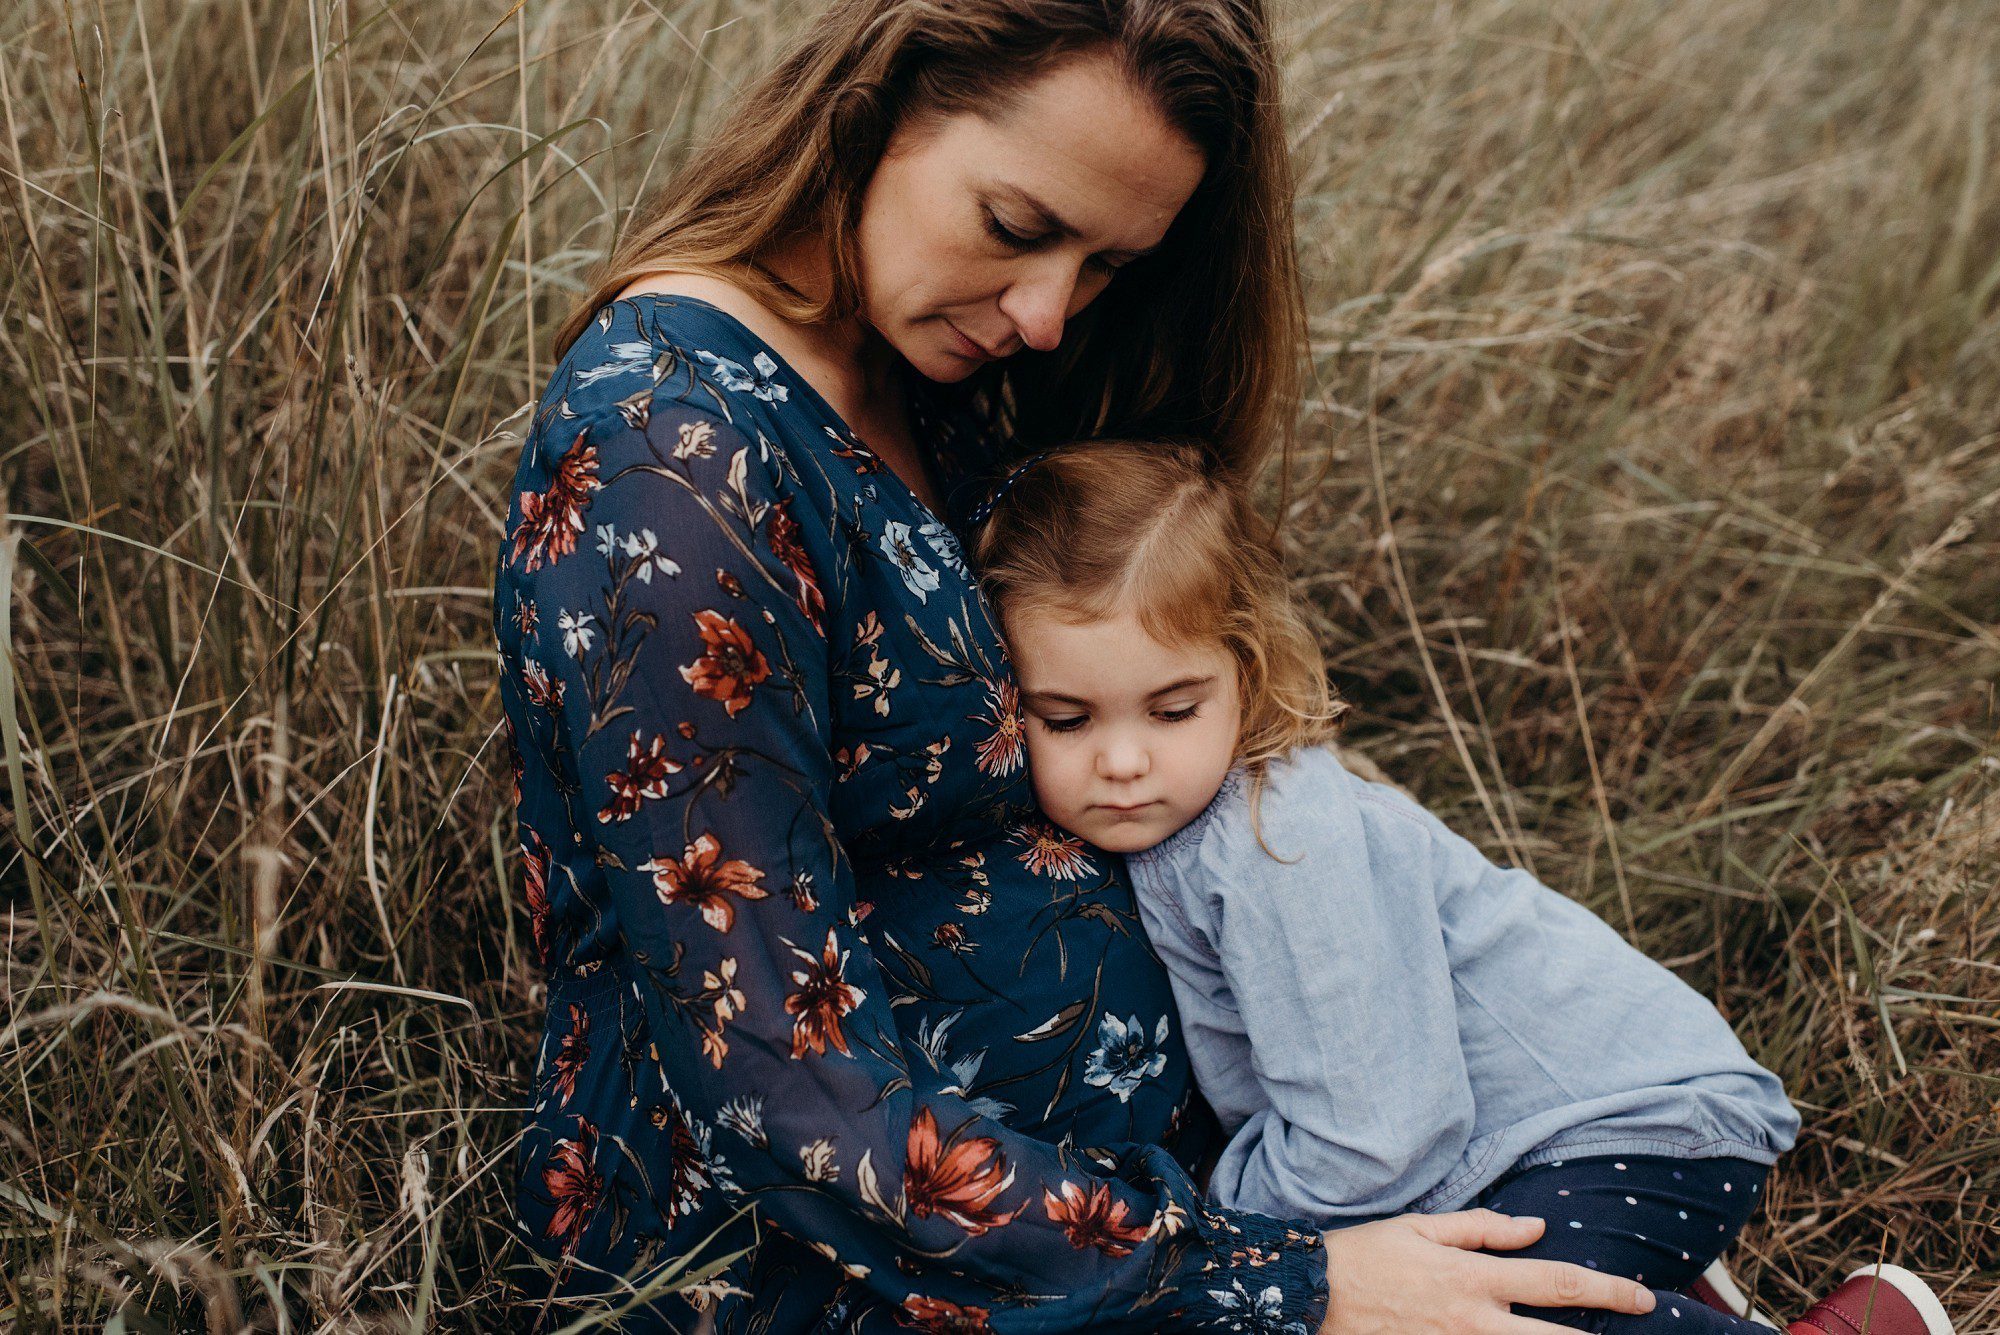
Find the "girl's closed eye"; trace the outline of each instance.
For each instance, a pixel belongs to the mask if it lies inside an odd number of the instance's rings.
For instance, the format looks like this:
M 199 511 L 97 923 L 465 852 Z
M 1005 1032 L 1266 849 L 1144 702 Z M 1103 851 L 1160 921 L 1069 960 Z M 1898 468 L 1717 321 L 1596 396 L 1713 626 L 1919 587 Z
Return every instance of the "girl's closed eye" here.
M 1088 715 L 1075 715 L 1056 718 L 1050 718 L 1037 716 L 1037 720 L 1048 732 L 1061 734 L 1079 731 L 1088 721 Z M 1190 721 L 1199 717 L 1199 705 L 1193 705 L 1178 709 L 1158 711 L 1155 716 L 1161 723 L 1174 724 Z

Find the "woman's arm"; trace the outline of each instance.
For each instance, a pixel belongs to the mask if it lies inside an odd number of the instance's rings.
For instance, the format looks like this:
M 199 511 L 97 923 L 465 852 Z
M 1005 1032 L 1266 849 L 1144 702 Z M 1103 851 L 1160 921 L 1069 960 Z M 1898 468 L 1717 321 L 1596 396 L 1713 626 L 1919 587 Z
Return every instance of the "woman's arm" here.
M 996 1331 L 1191 1330 L 1270 1303 L 1307 1331 L 1321 1324 L 1326 1258 L 1319 1235 L 1261 1215 L 1210 1209 L 1164 1149 L 1132 1146 L 1112 1172 L 976 1114 L 898 1033 L 844 850 L 829 817 L 833 760 L 824 600 L 833 573 L 808 559 L 775 454 L 713 410 L 659 394 L 573 437 L 556 475 L 565 497 L 525 499 L 513 557 L 544 625 L 584 626 L 593 636 L 543 636 L 527 688 L 555 714 L 574 765 L 572 807 L 604 870 L 659 1061 L 684 1112 L 712 1131 L 719 1176 L 771 1224 L 818 1248 L 912 1322 L 942 1322 L 958 1311 Z

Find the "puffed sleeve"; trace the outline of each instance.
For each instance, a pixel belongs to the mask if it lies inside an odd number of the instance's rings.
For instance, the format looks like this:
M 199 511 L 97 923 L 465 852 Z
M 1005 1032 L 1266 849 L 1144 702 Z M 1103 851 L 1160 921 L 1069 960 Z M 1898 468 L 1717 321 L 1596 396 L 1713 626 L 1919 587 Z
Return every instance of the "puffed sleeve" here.
M 1181 1167 L 1159 1146 L 1117 1146 L 1106 1164 L 1023 1135 L 974 1111 L 898 1030 L 857 903 L 852 870 L 829 814 L 833 773 L 828 636 L 835 545 L 801 526 L 810 492 L 748 419 L 681 395 L 621 404 L 622 417 L 575 429 L 543 499 L 524 498 L 512 551 L 530 598 L 562 627 L 561 648 L 525 665 L 528 691 L 557 712 L 567 739 L 573 807 L 602 867 L 661 1069 L 687 1115 L 712 1127 L 716 1185 L 753 1204 L 766 1223 L 818 1248 L 912 1326 L 1004 1332 L 1192 1329 L 1265 1317 L 1259 1328 L 1311 1335 L 1323 1320 L 1327 1289 L 1323 1241 L 1309 1226 L 1208 1206 Z
M 1422 875 L 1433 862 L 1428 831 L 1415 819 L 1355 800 L 1356 783 L 1327 752 L 1316 752 L 1275 770 L 1256 833 L 1244 822 L 1227 830 L 1220 858 L 1229 870 L 1203 887 L 1217 961 L 1216 992 L 1233 996 L 1239 1037 L 1227 1036 L 1214 1052 L 1248 1054 L 1212 1072 L 1217 1082 L 1255 1080 L 1255 1098 L 1228 1091 L 1232 1104 L 1257 1107 L 1233 1132 L 1210 1178 L 1211 1190 L 1235 1205 L 1336 1222 L 1407 1211 L 1454 1166 L 1472 1131 L 1476 1108 L 1460 1044 L 1451 973 L 1433 887 Z M 1207 1087 L 1217 1055 L 1194 1048 L 1196 1076 Z

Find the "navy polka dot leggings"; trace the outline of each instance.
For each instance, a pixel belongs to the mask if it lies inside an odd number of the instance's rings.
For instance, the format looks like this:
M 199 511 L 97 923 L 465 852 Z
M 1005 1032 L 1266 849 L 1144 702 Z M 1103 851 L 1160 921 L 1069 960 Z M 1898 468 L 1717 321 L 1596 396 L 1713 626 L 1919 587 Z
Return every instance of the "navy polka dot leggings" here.
M 1588 1309 L 1543 1309 L 1515 1306 L 1516 1313 L 1602 1335 L 1692 1335 L 1726 1331 L 1736 1335 L 1773 1335 L 1771 1328 L 1715 1311 L 1680 1292 L 1727 1248 L 1759 1202 L 1767 1167 L 1735 1159 L 1680 1159 L 1645 1156 L 1580 1157 L 1514 1171 L 1487 1188 L 1472 1204 L 1510 1215 L 1544 1218 L 1544 1236 L 1527 1248 L 1492 1254 L 1569 1262 L 1642 1282 L 1654 1290 L 1658 1306 L 1643 1317 Z

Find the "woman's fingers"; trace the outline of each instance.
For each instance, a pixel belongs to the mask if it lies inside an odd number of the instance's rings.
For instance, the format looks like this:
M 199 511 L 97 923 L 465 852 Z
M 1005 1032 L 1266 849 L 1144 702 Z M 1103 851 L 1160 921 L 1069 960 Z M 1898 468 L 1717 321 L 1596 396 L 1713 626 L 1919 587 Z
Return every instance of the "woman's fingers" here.
M 1484 1208 L 1430 1216 L 1413 1215 L 1403 1216 L 1421 1235 L 1433 1242 L 1470 1251 L 1489 1250 L 1513 1250 L 1530 1244 L 1540 1237 L 1545 1227 L 1544 1221 L 1536 1217 L 1506 1215 Z
M 1485 1258 L 1494 1296 L 1501 1301 L 1537 1307 L 1580 1307 L 1643 1314 L 1651 1311 L 1657 1302 L 1649 1289 L 1632 1281 L 1563 1262 L 1494 1257 Z
M 1493 1325 L 1489 1328 L 1493 1335 L 1549 1335 L 1553 1332 L 1564 1332 L 1574 1329 L 1529 1317 L 1508 1314 L 1504 1314 L 1497 1317 Z

